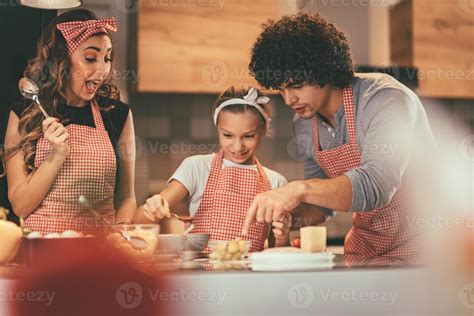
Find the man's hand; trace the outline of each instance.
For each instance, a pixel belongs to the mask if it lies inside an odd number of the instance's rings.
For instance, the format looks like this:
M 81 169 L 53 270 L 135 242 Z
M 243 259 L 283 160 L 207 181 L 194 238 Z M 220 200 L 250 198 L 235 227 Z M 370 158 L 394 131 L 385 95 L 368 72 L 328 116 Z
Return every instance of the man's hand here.
M 247 236 L 250 225 L 256 221 L 262 223 L 264 222 L 269 223 L 278 221 L 285 216 L 285 213 L 289 213 L 293 210 L 302 202 L 303 190 L 299 181 L 295 181 L 277 189 L 258 194 L 254 199 L 248 211 L 242 232 L 242 235 Z

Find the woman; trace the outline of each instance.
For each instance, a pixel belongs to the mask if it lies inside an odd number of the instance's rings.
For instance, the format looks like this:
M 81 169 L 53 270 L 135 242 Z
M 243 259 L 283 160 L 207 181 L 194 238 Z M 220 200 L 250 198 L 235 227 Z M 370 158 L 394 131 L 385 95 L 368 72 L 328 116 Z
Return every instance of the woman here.
M 133 120 L 129 106 L 119 101 L 119 90 L 112 84 L 113 54 L 109 31 L 116 31 L 116 22 L 114 18 L 99 20 L 92 12 L 85 10 L 73 10 L 56 17 L 46 28 L 39 41 L 37 57 L 31 60 L 24 74 L 40 87 L 39 100 L 51 118 L 45 118 L 36 104 L 27 100 L 13 106 L 10 113 L 5 142 L 5 160 L 9 199 L 16 214 L 25 219 L 26 228 L 43 233 L 57 233 L 70 229 L 82 231 L 93 231 L 103 223 L 87 209 L 93 207 L 105 218 L 117 222 L 127 222 L 131 220 L 136 209 L 134 190 L 134 164 L 135 152 L 123 148 L 134 148 Z M 79 196 L 84 196 L 88 204 L 79 204 Z

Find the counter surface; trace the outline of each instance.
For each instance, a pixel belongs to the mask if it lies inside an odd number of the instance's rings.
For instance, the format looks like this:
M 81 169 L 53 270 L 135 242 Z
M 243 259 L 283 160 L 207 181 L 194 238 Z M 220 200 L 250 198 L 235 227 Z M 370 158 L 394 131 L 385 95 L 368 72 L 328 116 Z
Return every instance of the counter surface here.
M 147 297 L 161 306 L 170 307 L 176 315 L 306 315 L 310 314 L 329 315 L 380 315 L 384 314 L 397 315 L 406 315 L 459 314 L 459 294 L 455 292 L 431 269 L 419 267 L 395 267 L 391 266 L 381 267 L 363 266 L 352 269 L 346 267 L 342 256 L 336 256 L 337 266 L 331 270 L 296 272 L 255 272 L 250 270 L 240 271 L 164 271 L 159 274 L 165 275 L 154 288 L 146 288 L 132 280 L 121 285 L 116 292 L 125 292 L 140 293 L 140 299 Z M 116 293 L 116 301 L 122 308 L 133 311 L 134 298 L 123 299 Z M 0 282 L 0 293 L 6 293 L 17 280 L 2 278 Z M 0 300 L 0 315 L 8 315 L 7 302 Z

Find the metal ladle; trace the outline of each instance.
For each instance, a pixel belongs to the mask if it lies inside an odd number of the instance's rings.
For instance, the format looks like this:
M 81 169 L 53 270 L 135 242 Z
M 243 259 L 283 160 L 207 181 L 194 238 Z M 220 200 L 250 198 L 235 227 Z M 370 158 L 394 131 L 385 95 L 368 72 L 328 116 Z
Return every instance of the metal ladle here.
M 28 78 L 24 77 L 19 80 L 18 85 L 21 95 L 26 98 L 34 101 L 38 106 L 45 118 L 49 118 L 50 117 L 44 109 L 40 103 L 38 98 L 39 90 L 39 89 L 35 82 Z
M 130 235 L 126 232 L 115 227 L 104 217 L 95 210 L 90 204 L 87 199 L 83 194 L 79 198 L 79 204 L 83 205 L 85 207 L 96 216 L 100 218 L 104 224 L 108 227 L 117 232 L 126 240 L 131 244 L 134 249 L 141 250 L 147 247 L 148 246 L 148 242 L 144 239 L 140 237 L 136 236 L 132 236 Z

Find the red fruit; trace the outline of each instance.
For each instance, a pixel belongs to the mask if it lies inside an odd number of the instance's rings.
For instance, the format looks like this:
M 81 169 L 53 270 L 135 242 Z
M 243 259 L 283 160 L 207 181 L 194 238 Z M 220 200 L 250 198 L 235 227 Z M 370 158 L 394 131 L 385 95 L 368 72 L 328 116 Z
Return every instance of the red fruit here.
M 300 238 L 296 238 L 292 240 L 291 245 L 294 247 L 300 248 L 300 244 L 301 244 Z

